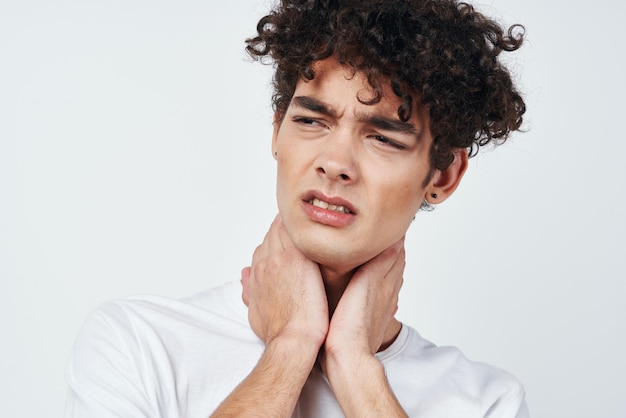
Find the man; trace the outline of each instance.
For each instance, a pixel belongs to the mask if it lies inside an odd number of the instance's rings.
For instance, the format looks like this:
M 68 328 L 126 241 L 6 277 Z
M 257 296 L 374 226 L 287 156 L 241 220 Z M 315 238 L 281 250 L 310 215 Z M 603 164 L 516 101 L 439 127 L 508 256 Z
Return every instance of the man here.
M 179 301 L 153 297 L 138 297 L 107 303 L 90 317 L 80 333 L 67 372 L 69 387 L 67 417 L 203 417 L 210 416 L 309 417 L 527 417 L 523 389 L 513 377 L 490 366 L 470 362 L 455 348 L 439 348 L 421 338 L 416 331 L 394 319 L 404 268 L 404 234 L 419 209 L 441 203 L 455 191 L 466 169 L 469 155 L 492 140 L 503 140 L 520 126 L 525 106 L 497 55 L 519 48 L 523 39 L 474 11 L 471 6 L 451 0 L 389 0 L 331 1 L 284 0 L 258 24 L 258 36 L 248 40 L 248 53 L 260 59 L 270 57 L 276 65 L 272 151 L 277 163 L 277 197 L 279 213 L 239 281 Z

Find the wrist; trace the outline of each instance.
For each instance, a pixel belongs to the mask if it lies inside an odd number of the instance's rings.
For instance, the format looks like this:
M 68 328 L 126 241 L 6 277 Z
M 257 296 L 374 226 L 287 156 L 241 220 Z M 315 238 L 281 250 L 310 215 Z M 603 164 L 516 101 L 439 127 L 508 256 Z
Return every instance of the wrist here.
M 325 371 L 331 384 L 340 388 L 349 388 L 354 384 L 364 379 L 368 379 L 374 376 L 384 375 L 384 368 L 378 359 L 372 354 L 366 351 L 356 350 L 351 351 L 347 350 L 332 350 L 334 351 L 325 350 Z
M 266 344 L 263 356 L 271 359 L 275 359 L 285 366 L 291 369 L 298 368 L 306 369 L 308 375 L 316 360 L 322 343 L 318 343 L 314 340 L 300 334 L 284 332 L 275 337 Z
M 382 363 L 373 354 L 366 352 L 349 354 L 345 352 L 330 355 L 326 354 L 325 365 L 325 371 L 333 391 L 346 417 L 377 417 L 381 416 L 392 417 L 407 417 L 390 388 Z

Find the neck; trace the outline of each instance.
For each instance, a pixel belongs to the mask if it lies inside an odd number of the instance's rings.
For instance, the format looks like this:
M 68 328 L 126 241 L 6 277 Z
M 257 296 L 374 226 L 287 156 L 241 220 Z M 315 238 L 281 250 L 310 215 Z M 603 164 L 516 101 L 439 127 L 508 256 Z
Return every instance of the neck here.
M 356 269 L 349 270 L 345 271 L 333 269 L 322 265 L 320 265 L 320 269 L 326 292 L 329 306 L 329 310 L 331 317 L 334 312 L 336 307 L 351 279 Z
M 334 312 L 356 269 L 344 271 L 333 269 L 320 264 L 320 270 L 323 280 L 327 297 L 330 316 L 332 317 Z M 403 325 L 393 317 L 390 321 L 384 334 L 382 344 L 377 351 L 382 351 L 391 345 L 398 335 Z

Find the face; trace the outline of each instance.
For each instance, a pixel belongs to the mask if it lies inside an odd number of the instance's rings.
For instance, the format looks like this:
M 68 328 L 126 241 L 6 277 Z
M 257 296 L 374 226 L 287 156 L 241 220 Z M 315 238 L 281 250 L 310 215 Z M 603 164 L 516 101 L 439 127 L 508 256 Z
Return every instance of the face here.
M 342 271 L 348 271 L 369 260 L 402 238 L 425 197 L 428 185 L 423 184 L 429 173 L 429 152 L 432 141 L 426 109 L 414 107 L 410 121 L 402 122 L 396 113 L 401 101 L 388 89 L 384 91 L 381 102 L 373 105 L 362 104 L 358 99 L 366 101 L 374 96 L 366 79 L 360 74 L 353 75 L 351 71 L 333 59 L 317 62 L 315 79 L 309 82 L 299 81 L 292 100 L 280 123 L 276 122 L 272 147 L 277 161 L 277 198 L 279 211 L 283 222 L 295 246 L 310 258 L 324 266 Z

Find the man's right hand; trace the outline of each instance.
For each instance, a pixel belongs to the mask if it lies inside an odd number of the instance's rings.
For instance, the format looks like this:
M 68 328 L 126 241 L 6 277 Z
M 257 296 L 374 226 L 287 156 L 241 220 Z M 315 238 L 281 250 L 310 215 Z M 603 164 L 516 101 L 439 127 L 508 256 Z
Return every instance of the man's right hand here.
M 294 246 L 278 214 L 261 244 L 255 249 L 251 265 L 242 271 L 243 299 L 248 308 L 249 322 L 255 334 L 267 344 L 279 337 L 293 338 L 306 344 L 315 345 L 318 350 L 325 340 L 329 324 L 328 304 L 323 282 L 318 264 L 310 260 Z
M 315 363 L 319 350 L 325 339 L 329 327 L 328 304 L 319 267 L 316 263 L 308 259 L 295 247 L 278 216 L 272 224 L 263 242 L 254 252 L 251 267 L 242 270 L 243 300 L 248 307 L 249 323 L 256 335 L 265 342 L 265 349 L 257 365 L 238 387 L 227 397 L 213 414 L 212 418 L 260 416 L 291 417 L 301 391 Z

